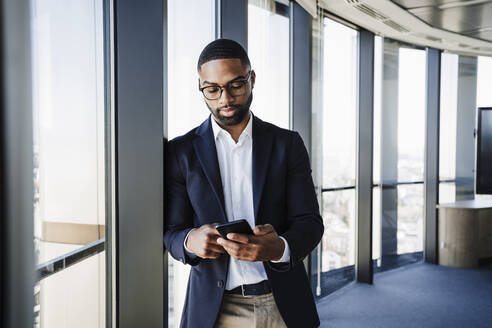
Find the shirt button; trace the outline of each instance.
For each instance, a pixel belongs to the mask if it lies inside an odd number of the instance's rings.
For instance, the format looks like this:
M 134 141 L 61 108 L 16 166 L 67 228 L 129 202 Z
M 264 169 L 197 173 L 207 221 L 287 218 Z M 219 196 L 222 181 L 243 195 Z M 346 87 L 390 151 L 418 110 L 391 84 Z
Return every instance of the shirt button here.
M 217 285 L 219 288 L 223 288 L 224 284 L 223 280 L 219 280 L 217 281 Z

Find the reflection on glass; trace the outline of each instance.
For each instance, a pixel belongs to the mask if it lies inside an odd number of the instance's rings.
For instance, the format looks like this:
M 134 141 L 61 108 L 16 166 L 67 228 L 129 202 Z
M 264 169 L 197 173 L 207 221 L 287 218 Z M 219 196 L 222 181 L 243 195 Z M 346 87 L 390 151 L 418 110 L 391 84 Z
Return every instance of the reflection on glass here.
M 104 237 L 105 213 L 105 194 L 104 63 L 102 0 L 87 1 L 69 0 L 64 1 L 48 0 L 32 0 L 31 22 L 32 34 L 32 61 L 34 156 L 34 215 L 36 264 L 44 263 Z M 35 288 L 35 327 L 105 327 L 105 275 L 104 252 L 74 266 L 56 273 L 40 282 Z
M 205 104 L 202 93 L 198 89 L 198 83 L 197 64 L 199 55 L 205 46 L 214 39 L 215 34 L 214 19 L 214 0 L 192 0 L 188 1 L 174 0 L 168 0 L 168 7 L 168 107 L 168 123 L 167 127 L 169 140 L 187 132 L 204 121 L 210 113 Z M 168 301 L 169 307 L 168 311 L 169 327 L 179 327 L 185 296 L 190 267 L 186 266 L 169 256 L 168 277 Z
M 275 5 L 270 5 L 274 2 L 265 1 L 263 5 L 259 6 L 261 2 L 255 1 L 248 5 L 248 53 L 253 69 L 256 73 L 257 78 L 254 90 L 254 99 L 251 108 L 252 112 L 261 119 L 274 124 L 283 128 L 289 128 L 289 18 L 283 16 L 275 13 Z

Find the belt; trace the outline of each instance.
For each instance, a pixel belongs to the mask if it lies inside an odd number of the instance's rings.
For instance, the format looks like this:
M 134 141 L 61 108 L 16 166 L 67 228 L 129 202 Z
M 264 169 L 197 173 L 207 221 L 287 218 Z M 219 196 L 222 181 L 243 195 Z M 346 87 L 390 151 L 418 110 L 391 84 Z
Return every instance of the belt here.
M 255 284 L 249 284 L 241 285 L 231 290 L 226 290 L 225 292 L 229 294 L 238 294 L 246 297 L 247 296 L 255 296 L 267 294 L 271 292 L 271 288 L 269 283 L 268 280 L 264 280 L 260 282 Z

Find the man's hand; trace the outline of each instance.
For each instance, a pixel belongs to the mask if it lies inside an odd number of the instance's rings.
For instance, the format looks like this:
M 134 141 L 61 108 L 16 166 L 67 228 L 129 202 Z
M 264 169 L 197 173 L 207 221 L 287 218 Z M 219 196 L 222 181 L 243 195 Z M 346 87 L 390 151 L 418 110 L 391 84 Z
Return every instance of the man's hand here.
M 228 241 L 220 236 L 217 241 L 227 252 L 231 256 L 239 260 L 250 261 L 275 261 L 280 260 L 284 252 L 285 244 L 275 231 L 272 225 L 268 224 L 256 226 L 253 230 L 254 235 L 250 235 L 237 233 L 230 233 L 227 235 Z
M 196 255 L 202 258 L 207 259 L 217 259 L 221 253 L 224 253 L 224 248 L 217 243 L 217 239 L 220 235 L 215 227 L 218 224 L 205 224 L 198 228 L 193 230 L 190 232 L 186 241 L 186 247 Z

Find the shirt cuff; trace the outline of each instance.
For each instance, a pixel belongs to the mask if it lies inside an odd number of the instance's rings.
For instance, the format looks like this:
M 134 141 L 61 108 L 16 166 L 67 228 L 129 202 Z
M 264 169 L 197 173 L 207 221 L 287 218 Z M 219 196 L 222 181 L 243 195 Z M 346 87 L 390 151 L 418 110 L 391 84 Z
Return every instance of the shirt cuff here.
M 186 247 L 186 243 L 189 235 L 195 228 L 192 228 L 187 234 L 185 238 L 183 243 L 184 249 L 186 253 L 190 259 L 193 259 L 197 257 L 197 255 L 195 254 Z
M 284 237 L 280 236 L 279 236 L 283 241 L 285 246 L 284 249 L 284 251 L 282 257 L 277 261 L 272 260 L 269 262 L 276 263 L 289 262 L 290 260 L 290 249 L 288 243 Z

